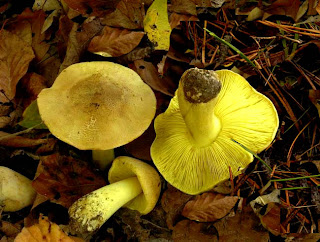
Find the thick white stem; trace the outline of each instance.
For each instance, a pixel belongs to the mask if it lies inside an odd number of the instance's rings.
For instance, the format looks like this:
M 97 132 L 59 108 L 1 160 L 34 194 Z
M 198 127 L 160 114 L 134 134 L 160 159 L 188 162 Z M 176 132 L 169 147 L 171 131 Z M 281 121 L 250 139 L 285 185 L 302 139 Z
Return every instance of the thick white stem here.
M 94 163 L 99 169 L 103 171 L 104 170 L 111 164 L 115 157 L 114 150 L 115 149 L 110 149 L 108 150 L 92 150 L 92 158 Z
M 117 210 L 140 194 L 143 191 L 137 177 L 132 177 L 111 184 L 94 191 L 77 200 L 69 209 L 70 222 L 72 227 L 76 230 L 81 232 L 94 231 L 100 228 Z

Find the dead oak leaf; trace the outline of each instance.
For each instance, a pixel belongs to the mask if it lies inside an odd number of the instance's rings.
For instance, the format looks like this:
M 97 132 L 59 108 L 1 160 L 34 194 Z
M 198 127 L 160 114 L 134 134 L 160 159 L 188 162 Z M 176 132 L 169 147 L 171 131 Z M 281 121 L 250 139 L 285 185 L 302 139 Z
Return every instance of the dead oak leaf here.
M 203 222 L 213 222 L 226 216 L 235 205 L 239 198 L 236 196 L 226 196 L 222 194 L 216 193 L 207 192 L 200 195 L 197 195 L 195 199 L 188 202 L 185 206 L 182 212 L 182 215 L 192 220 Z
M 43 242 L 50 241 L 54 241 L 75 242 L 81 242 L 85 241 L 81 239 L 76 237 L 70 237 L 60 229 L 60 227 L 56 224 L 50 221 L 49 220 L 48 218 L 44 216 L 40 216 L 39 221 L 40 222 L 36 224 L 29 227 L 24 227 L 20 233 L 17 236 L 14 241 L 17 242 L 30 242 L 45 241 Z
M 106 183 L 103 178 L 90 167 L 88 163 L 68 156 L 61 156 L 57 154 L 41 157 L 39 166 L 38 167 L 36 177 L 32 183 L 32 185 L 38 193 L 63 206 L 68 208 L 71 204 L 84 195 L 105 185 Z
M 122 55 L 126 54 L 132 51 L 140 42 L 144 35 L 144 32 L 131 31 L 126 29 L 113 28 L 105 26 L 103 30 L 101 35 L 95 36 L 91 41 L 88 48 L 88 51 L 99 54 L 104 56 L 113 57 L 118 57 Z
M 14 98 L 16 91 L 16 86 L 19 81 L 27 71 L 30 61 L 35 57 L 32 48 L 24 41 L 20 39 L 17 35 L 13 34 L 3 29 L 0 32 L 0 88 L 2 91 L 0 94 L 0 102 L 8 102 Z

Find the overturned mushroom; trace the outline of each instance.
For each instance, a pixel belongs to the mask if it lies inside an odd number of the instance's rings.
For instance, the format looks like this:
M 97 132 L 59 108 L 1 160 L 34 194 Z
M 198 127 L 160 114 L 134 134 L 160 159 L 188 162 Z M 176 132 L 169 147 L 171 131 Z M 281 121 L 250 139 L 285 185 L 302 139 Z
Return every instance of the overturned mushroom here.
M 86 62 L 72 65 L 62 71 L 55 81 L 51 88 L 43 89 L 39 95 L 37 100 L 40 114 L 44 122 L 55 137 L 81 150 L 93 150 L 93 159 L 99 160 L 104 159 L 111 162 L 113 159 L 113 149 L 128 143 L 142 134 L 149 126 L 155 114 L 156 106 L 156 99 L 154 94 L 150 87 L 144 83 L 137 73 L 126 67 L 110 62 Z M 101 165 L 102 170 L 106 165 Z
M 265 149 L 274 139 L 279 123 L 276 110 L 271 101 L 253 88 L 243 77 L 229 70 L 213 71 L 194 68 L 185 72 L 180 81 L 178 89 L 167 110 L 156 118 L 155 123 L 156 138 L 151 147 L 151 156 L 158 170 L 168 182 L 183 192 L 190 194 L 197 194 L 212 188 L 218 183 L 229 178 L 229 166 L 233 175 L 238 175 L 241 169 L 253 161 L 253 156 L 238 145 L 232 139 L 244 145 L 254 152 L 258 153 Z
M 130 157 L 120 156 L 114 160 L 108 174 L 108 179 L 111 184 L 94 191 L 77 200 L 69 209 L 69 213 L 71 221 L 71 226 L 76 230 L 82 233 L 94 231 L 98 229 L 120 208 L 124 206 L 133 210 L 137 210 L 142 214 L 147 214 L 153 209 L 157 202 L 160 192 L 160 178 L 156 170 L 149 165 L 139 160 Z

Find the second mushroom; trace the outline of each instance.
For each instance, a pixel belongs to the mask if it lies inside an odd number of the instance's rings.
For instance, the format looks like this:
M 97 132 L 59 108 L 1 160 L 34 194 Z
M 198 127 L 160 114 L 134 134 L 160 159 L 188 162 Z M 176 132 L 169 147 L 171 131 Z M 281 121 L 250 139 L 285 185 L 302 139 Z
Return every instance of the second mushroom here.
M 169 183 L 183 192 L 190 194 L 198 194 L 213 188 L 218 183 L 229 178 L 231 169 L 233 175 L 237 175 L 253 160 L 253 156 L 232 140 L 234 140 L 247 147 L 254 152 L 258 153 L 267 148 L 274 138 L 279 124 L 277 112 L 272 102 L 265 96 L 257 91 L 241 76 L 229 70 L 212 71 L 195 68 L 186 71 L 181 78 L 178 89 L 167 110 L 162 114 L 158 115 L 155 121 L 156 138 L 151 146 L 151 156 L 158 170 Z

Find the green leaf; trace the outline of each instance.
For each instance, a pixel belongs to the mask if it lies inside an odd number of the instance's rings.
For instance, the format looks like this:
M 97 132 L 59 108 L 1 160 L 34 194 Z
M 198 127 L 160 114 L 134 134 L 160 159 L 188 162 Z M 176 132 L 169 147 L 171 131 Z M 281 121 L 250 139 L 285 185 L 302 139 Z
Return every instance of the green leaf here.
M 23 120 L 18 123 L 21 126 L 27 128 L 44 129 L 48 129 L 46 125 L 43 122 L 40 116 L 37 103 L 37 100 L 35 100 L 27 107 L 23 113 Z

